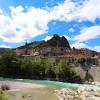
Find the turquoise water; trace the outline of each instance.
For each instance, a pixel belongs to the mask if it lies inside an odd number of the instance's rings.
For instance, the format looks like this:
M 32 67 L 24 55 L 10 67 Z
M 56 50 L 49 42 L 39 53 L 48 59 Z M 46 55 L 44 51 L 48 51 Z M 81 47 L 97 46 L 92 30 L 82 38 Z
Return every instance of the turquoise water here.
M 83 84 L 79 84 L 69 83 L 59 82 L 55 81 L 41 80 L 31 80 L 25 79 L 20 81 L 25 82 L 26 82 L 38 84 L 44 85 L 57 87 L 66 88 L 76 89 L 79 88 L 84 88 L 84 87 L 93 89 L 98 90 L 100 90 L 100 86 L 93 85 Z
M 17 81 L 24 82 L 33 83 L 37 84 L 50 86 L 64 88 L 68 88 L 75 89 L 80 88 L 84 88 L 84 87 L 93 89 L 98 90 L 100 90 L 100 86 L 93 85 L 83 84 L 79 84 L 69 83 L 59 82 L 55 81 L 43 80 L 34 80 L 24 79 L 20 80 L 22 79 L 17 79 L 13 80 L 15 79 L 4 78 L 0 78 L 0 80 L 1 80 L 5 81 L 4 80 Z

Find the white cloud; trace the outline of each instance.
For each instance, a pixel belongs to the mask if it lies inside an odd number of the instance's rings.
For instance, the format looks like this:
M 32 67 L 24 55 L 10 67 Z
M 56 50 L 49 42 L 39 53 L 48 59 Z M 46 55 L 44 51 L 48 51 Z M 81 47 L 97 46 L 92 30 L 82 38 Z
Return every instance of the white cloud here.
M 100 46 L 96 46 L 95 45 L 94 50 L 100 52 Z M 91 49 L 93 49 L 92 47 Z
M 4 45 L 0 45 L 0 48 L 11 48 L 8 46 Z
M 79 8 L 77 13 L 79 14 L 77 14 L 80 20 L 84 20 L 95 21 L 96 18 L 100 18 L 100 0 L 85 0 L 85 1 L 81 7 L 80 5 L 80 10 Z
M 53 19 L 63 21 L 69 21 L 76 20 L 80 21 L 87 20 L 94 22 L 96 18 L 100 18 L 100 0 L 85 0 L 80 4 L 76 2 L 74 2 L 71 0 L 65 0 L 64 3 L 62 3 L 58 5 L 53 8 L 52 9 L 50 13 L 50 18 Z
M 53 36 L 46 36 L 43 40 L 48 41 L 46 40 L 50 40 Z M 72 40 L 70 39 L 72 38 L 66 35 L 63 36 L 68 40 Z
M 67 31 L 72 32 L 76 31 L 72 28 L 71 28 Z
M 72 40 L 70 39 L 72 38 L 66 35 L 63 36 L 68 40 Z
M 50 18 L 55 20 L 66 21 L 71 21 L 72 20 L 74 16 L 72 15 L 73 11 L 74 9 L 75 11 L 75 3 L 73 2 L 70 1 L 72 0 L 65 0 L 64 3 L 60 4 L 59 4 L 53 8 L 51 9 L 50 14 Z
M 43 40 L 47 41 L 51 39 L 53 36 L 46 36 Z
M 0 14 L 2 14 L 2 9 L 0 9 Z
M 8 7 L 10 8 L 12 17 L 14 17 L 19 14 L 23 12 L 24 8 L 21 6 L 16 7 L 16 8 L 12 6 Z
M 26 9 L 28 10 L 25 12 L 22 10 L 25 9 L 20 6 L 15 8 L 14 7 L 10 7 L 11 11 L 11 16 L 6 16 L 2 14 L 0 16 L 0 37 L 3 41 L 8 42 L 14 43 L 21 42 L 22 42 L 27 39 L 32 38 L 38 35 L 43 34 L 48 30 L 48 20 L 49 22 L 48 17 L 49 19 L 48 14 L 48 12 L 44 10 L 37 8 L 31 7 Z
M 79 42 L 75 42 L 77 43 L 71 44 L 71 47 L 80 48 L 87 48 L 86 44 Z
M 71 48 L 75 47 L 76 48 L 80 49 L 81 48 L 89 48 L 87 49 L 93 50 L 99 52 L 100 52 L 100 46 L 89 46 L 84 43 L 80 42 L 76 42 L 73 44 L 71 44 Z
M 90 39 L 94 39 L 99 37 L 100 35 L 100 26 L 94 26 L 86 28 L 85 28 L 81 30 L 80 34 L 74 37 L 74 40 L 76 40 L 80 42 L 85 41 Z
M 48 30 L 48 23 L 53 20 L 66 21 L 74 21 L 72 20 L 79 21 L 87 20 L 91 21 L 95 21 L 96 18 L 100 18 L 100 0 L 84 0 L 84 1 L 81 5 L 78 3 L 74 2 L 71 0 L 66 0 L 62 3 L 60 3 L 52 8 L 46 10 L 45 8 L 43 11 L 43 9 L 32 7 L 23 8 L 22 6 L 15 7 L 11 6 L 9 7 L 10 11 L 10 14 L 6 14 L 6 15 L 3 13 L 5 12 L 0 9 L 0 39 L 1 39 L 6 42 L 16 43 L 18 42 L 22 42 L 27 39 L 36 37 L 37 36 L 46 33 Z M 84 34 L 89 34 L 90 31 L 92 33 L 91 38 L 97 37 L 99 33 L 96 30 L 100 31 L 99 30 L 99 26 L 97 29 L 95 25 L 93 29 L 93 26 L 90 30 L 90 28 L 87 28 L 87 31 L 84 31 L 85 32 L 87 32 Z M 77 35 L 75 39 L 79 40 Z M 94 36 L 92 31 L 94 31 L 95 35 Z M 82 36 L 83 32 L 82 30 L 81 34 Z M 85 41 L 85 39 L 82 40 Z M 88 37 L 87 39 L 89 39 Z

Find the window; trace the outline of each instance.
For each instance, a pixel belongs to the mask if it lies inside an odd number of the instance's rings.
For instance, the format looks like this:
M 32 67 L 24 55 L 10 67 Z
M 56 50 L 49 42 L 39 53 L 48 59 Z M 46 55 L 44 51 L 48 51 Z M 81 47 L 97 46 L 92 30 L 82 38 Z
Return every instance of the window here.
M 62 51 L 65 49 L 61 48 L 61 52 Z

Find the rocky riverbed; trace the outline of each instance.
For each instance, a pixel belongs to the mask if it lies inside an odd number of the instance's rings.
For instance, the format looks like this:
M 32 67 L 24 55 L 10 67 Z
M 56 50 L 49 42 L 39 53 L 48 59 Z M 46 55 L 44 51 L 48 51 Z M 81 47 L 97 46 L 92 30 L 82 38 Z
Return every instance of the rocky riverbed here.
M 91 88 L 92 89 L 87 88 L 84 88 L 72 89 L 65 88 L 60 90 L 55 90 L 55 93 L 59 99 L 60 100 L 100 100 L 100 91 L 96 90 Z

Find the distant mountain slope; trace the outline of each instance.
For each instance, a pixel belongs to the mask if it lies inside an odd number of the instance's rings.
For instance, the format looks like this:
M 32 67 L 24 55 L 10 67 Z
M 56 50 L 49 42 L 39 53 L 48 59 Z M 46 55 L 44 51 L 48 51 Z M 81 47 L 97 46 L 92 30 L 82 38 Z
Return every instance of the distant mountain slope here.
M 35 48 L 39 47 L 37 48 L 48 47 L 65 47 L 70 48 L 70 45 L 68 41 L 64 36 L 60 37 L 59 35 L 55 34 L 54 35 L 50 40 L 46 41 L 42 40 L 44 41 L 37 41 L 29 43 L 27 43 L 23 46 L 17 47 L 21 49 L 22 48 L 27 48 L 25 47 L 30 48 Z
M 9 50 L 9 48 L 0 48 L 0 54 L 6 51 L 7 50 Z

